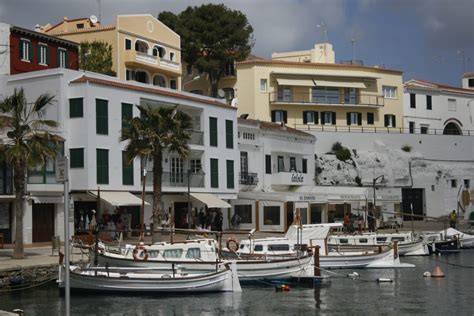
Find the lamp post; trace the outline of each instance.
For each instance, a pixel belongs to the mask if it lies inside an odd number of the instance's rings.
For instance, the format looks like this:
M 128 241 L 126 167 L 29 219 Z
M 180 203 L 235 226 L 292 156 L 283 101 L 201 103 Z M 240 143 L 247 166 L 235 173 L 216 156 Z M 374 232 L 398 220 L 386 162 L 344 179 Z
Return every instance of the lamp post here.
M 146 180 L 148 158 L 148 157 L 149 156 L 145 156 L 145 161 L 143 165 L 142 191 L 141 198 L 142 199 L 140 217 L 140 241 L 144 242 L 144 214 L 145 200 Z M 158 214 L 154 214 L 155 217 Z M 155 226 L 154 229 L 152 230 L 155 230 Z
M 373 207 L 374 213 L 376 210 L 376 183 L 378 179 L 381 179 L 381 183 L 384 179 L 384 175 L 381 175 L 373 179 Z
M 191 229 L 191 218 L 190 195 L 190 177 L 191 169 L 188 169 L 187 172 L 187 209 L 188 225 L 188 229 Z

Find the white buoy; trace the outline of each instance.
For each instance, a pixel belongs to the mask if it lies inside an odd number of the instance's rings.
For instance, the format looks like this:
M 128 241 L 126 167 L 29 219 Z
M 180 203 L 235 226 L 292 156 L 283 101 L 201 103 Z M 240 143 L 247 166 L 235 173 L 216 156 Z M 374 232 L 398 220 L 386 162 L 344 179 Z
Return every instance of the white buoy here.
M 350 278 L 354 278 L 359 277 L 359 274 L 356 272 L 351 272 L 353 273 L 349 273 L 347 276 Z
M 431 273 L 428 271 L 427 271 L 423 273 L 423 276 L 426 277 L 431 277 Z

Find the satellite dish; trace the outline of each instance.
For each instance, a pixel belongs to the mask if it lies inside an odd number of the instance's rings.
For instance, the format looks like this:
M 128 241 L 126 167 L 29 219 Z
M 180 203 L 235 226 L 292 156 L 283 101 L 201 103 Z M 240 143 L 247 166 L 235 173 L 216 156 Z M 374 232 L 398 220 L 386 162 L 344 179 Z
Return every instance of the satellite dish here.
M 94 15 L 91 15 L 89 19 L 91 23 L 92 24 L 96 24 L 98 22 L 98 18 Z
M 233 107 L 237 107 L 238 105 L 238 100 L 237 98 L 233 98 L 231 102 L 231 106 Z M 249 115 L 247 114 L 246 114 L 247 116 Z M 245 118 L 246 120 L 246 117 Z
M 218 89 L 217 94 L 219 98 L 225 98 L 225 91 L 222 89 Z

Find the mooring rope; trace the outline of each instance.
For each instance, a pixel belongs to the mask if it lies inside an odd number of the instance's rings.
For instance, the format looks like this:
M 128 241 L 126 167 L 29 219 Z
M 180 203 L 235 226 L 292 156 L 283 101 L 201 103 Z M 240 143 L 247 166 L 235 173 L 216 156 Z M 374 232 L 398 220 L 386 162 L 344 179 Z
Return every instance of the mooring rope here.
M 427 257 L 431 260 L 448 265 L 454 266 L 457 267 L 465 268 L 474 269 L 474 266 L 460 265 L 462 264 L 451 263 L 446 261 L 433 258 L 431 256 Z

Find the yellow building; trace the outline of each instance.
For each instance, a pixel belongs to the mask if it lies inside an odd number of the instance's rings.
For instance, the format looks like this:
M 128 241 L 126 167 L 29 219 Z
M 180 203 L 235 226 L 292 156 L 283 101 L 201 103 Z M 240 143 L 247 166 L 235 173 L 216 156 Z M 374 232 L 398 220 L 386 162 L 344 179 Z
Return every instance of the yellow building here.
M 69 20 L 66 16 L 63 21 L 55 25 L 47 25 L 39 28 L 38 30 L 45 33 L 79 43 L 85 41 L 101 41 L 112 45 L 113 69 L 120 80 L 131 80 L 174 89 L 181 89 L 181 59 L 180 36 L 150 14 L 140 15 L 118 15 L 114 25 L 103 25 L 94 17 Z
M 274 53 L 271 60 L 248 60 L 236 64 L 237 75 L 236 92 L 238 111 L 240 115 L 247 114 L 251 118 L 266 121 L 283 122 L 293 127 L 320 130 L 376 130 L 382 129 L 389 132 L 399 132 L 403 125 L 403 87 L 402 72 L 383 68 L 349 64 L 336 64 L 331 44 L 316 44 L 313 50 L 283 53 Z

